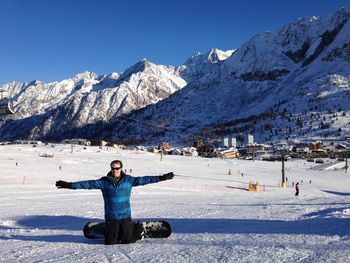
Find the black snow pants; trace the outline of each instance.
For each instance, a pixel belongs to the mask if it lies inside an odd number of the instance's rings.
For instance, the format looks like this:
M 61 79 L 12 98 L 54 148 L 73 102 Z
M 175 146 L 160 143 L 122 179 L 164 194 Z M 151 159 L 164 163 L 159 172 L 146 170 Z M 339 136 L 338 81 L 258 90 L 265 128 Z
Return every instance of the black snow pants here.
M 119 243 L 126 244 L 130 243 L 135 242 L 133 237 L 134 227 L 134 226 L 130 217 L 125 219 L 117 220 L 106 220 L 105 235 L 105 243 L 106 245 L 110 245 Z

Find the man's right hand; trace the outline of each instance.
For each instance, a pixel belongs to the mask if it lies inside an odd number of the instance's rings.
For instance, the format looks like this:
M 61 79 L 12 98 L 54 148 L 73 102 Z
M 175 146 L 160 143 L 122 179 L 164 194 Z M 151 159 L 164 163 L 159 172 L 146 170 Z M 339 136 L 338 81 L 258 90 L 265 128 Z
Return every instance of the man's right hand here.
M 55 186 L 60 189 L 60 188 L 64 188 L 71 189 L 72 187 L 72 183 L 70 182 L 68 182 L 60 180 L 58 181 L 56 181 Z

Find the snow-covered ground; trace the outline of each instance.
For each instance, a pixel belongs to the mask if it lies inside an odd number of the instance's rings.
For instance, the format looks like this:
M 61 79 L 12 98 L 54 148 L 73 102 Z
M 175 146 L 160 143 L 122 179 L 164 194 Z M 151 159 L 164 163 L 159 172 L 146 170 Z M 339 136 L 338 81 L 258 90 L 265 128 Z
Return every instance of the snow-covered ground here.
M 299 160 L 286 161 L 287 189 L 278 187 L 281 181 L 281 163 L 259 161 L 206 159 L 198 157 L 165 156 L 161 162 L 159 154 L 94 147 L 75 146 L 72 154 L 70 145 L 42 146 L 35 147 L 19 145 L 0 146 L 0 262 L 190 262 L 350 262 L 350 173 L 346 174 L 339 163 L 332 168 L 322 166 L 319 170 L 315 164 Z M 133 188 L 132 215 L 135 220 L 165 219 L 171 223 L 174 233 L 167 239 L 147 239 L 128 245 L 104 246 L 102 240 L 86 240 L 82 234 L 83 225 L 92 219 L 103 219 L 103 200 L 99 190 L 77 190 L 55 189 L 54 182 L 59 179 L 71 181 L 99 178 L 108 172 L 110 162 L 115 159 L 122 160 L 128 174 L 131 168 L 133 176 L 156 175 L 171 171 L 177 175 L 174 180 Z M 252 193 L 244 190 L 249 182 L 259 182 L 261 191 Z M 303 180 L 299 197 L 295 197 L 291 183 Z M 54 154 L 53 158 L 39 157 L 44 154 Z

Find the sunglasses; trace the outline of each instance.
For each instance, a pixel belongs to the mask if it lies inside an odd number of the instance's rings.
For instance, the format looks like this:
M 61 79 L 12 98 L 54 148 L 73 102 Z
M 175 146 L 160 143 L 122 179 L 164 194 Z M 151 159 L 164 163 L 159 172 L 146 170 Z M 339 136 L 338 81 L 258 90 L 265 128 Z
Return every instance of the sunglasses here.
M 122 167 L 111 167 L 112 172 L 113 170 L 117 170 L 115 171 L 122 169 Z

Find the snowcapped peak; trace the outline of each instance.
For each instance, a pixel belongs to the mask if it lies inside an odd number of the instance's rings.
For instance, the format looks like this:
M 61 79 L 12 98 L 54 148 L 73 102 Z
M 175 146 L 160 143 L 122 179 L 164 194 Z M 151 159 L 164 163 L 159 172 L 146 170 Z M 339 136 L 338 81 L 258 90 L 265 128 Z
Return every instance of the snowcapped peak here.
M 223 51 L 216 48 L 212 48 L 208 54 L 208 61 L 210 61 L 212 63 L 218 63 L 216 62 L 221 61 L 225 60 L 231 56 L 235 50 L 235 49 L 233 50 Z
M 0 86 L 0 90 L 1 89 L 7 90 L 5 89 L 10 86 L 20 85 L 22 84 L 16 81 L 13 81 L 9 83 L 6 83 Z
M 34 86 L 38 85 L 43 84 L 43 82 L 39 80 L 32 80 L 34 81 L 30 81 L 28 84 L 28 86 Z
M 212 48 L 209 52 L 207 57 L 207 61 L 211 63 L 218 63 L 216 62 L 220 61 L 220 50 L 219 50 L 216 48 Z
M 73 79 L 77 80 L 88 79 L 96 79 L 100 76 L 99 75 L 93 72 L 88 71 L 84 71 L 84 72 L 78 74 L 73 77 Z
M 119 78 L 119 74 L 115 72 L 113 72 L 109 74 L 106 76 L 110 79 L 118 79 Z
M 318 16 L 310 16 L 308 17 L 298 18 L 296 21 L 296 23 L 304 23 L 313 22 L 321 18 Z
M 225 60 L 231 56 L 235 50 L 236 49 L 226 51 L 222 51 L 222 50 L 215 48 L 213 48 L 208 52 L 204 54 L 197 52 L 195 53 L 183 64 L 188 66 L 190 65 L 209 64 L 213 64 Z
M 145 90 L 149 91 L 149 96 L 154 92 L 151 90 L 155 89 L 159 92 L 162 91 L 164 96 L 164 94 L 170 94 L 183 87 L 187 84 L 185 81 L 175 73 L 175 69 L 174 67 L 159 65 L 150 62 L 146 59 L 143 59 L 127 69 L 120 75 L 115 84 L 117 86 L 124 84 L 124 86 L 128 85 L 134 89 L 142 87 Z M 148 86 L 151 89 L 148 90 Z
M 176 70 L 177 74 L 178 74 L 188 82 L 190 82 L 196 79 L 198 80 L 207 73 L 212 71 L 218 67 L 221 62 L 229 58 L 235 51 L 235 50 L 222 51 L 222 50 L 213 47 L 210 51 L 204 54 L 197 52 L 188 59 L 183 65 L 179 66 Z
M 199 61 L 202 60 L 203 54 L 200 52 L 195 52 L 192 56 L 185 61 L 184 65 L 189 65 L 194 64 Z
M 145 58 L 141 60 L 127 69 L 120 75 L 120 79 L 124 80 L 124 79 L 129 77 L 129 76 L 138 72 L 142 72 L 143 71 L 147 68 L 155 64 L 153 64 L 146 59 Z
M 140 67 L 145 68 L 150 66 L 154 64 L 152 63 L 148 60 L 145 58 L 142 59 L 135 64 L 130 67 L 131 68 L 138 68 Z
M 284 31 L 284 29 L 288 29 L 290 31 L 304 31 L 308 28 L 311 29 L 312 33 L 317 34 L 316 30 L 317 30 L 321 31 L 317 33 L 319 33 L 325 30 L 325 29 L 332 30 L 332 26 L 333 27 L 338 24 L 345 20 L 350 18 L 350 7 L 346 7 L 348 8 L 343 8 L 335 12 L 328 15 L 322 17 L 318 16 L 310 16 L 302 18 L 297 19 L 296 21 L 287 25 L 283 27 L 281 31 Z
M 310 17 L 309 18 L 310 23 L 311 22 L 319 19 L 319 17 L 317 16 L 312 16 Z
M 111 83 L 115 83 L 115 82 L 119 77 L 121 75 L 117 74 L 119 73 L 113 72 L 109 74 L 105 74 L 101 76 L 100 77 L 99 79 L 100 83 L 106 83 L 104 82 Z

